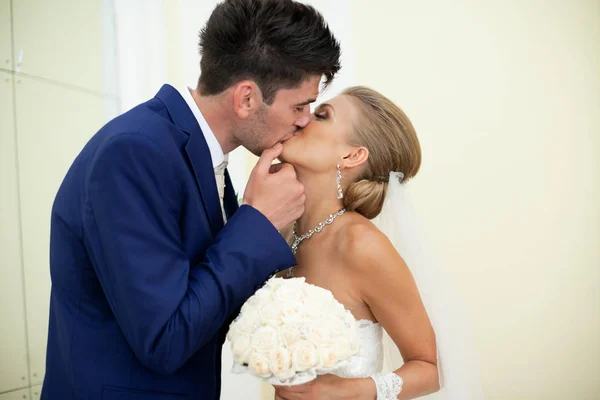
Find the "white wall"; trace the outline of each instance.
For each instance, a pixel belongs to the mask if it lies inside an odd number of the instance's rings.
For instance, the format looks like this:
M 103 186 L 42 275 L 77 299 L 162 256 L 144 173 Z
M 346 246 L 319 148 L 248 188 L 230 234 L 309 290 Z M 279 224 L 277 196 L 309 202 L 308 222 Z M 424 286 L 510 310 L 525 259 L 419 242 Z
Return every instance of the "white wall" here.
M 86 142 L 101 125 L 117 113 L 114 47 L 114 33 L 111 20 L 111 3 L 107 0 L 80 2 L 44 2 L 40 0 L 0 0 L 0 323 L 2 330 L 0 345 L 0 399 L 39 399 L 41 384 L 44 376 L 50 285 L 48 259 L 50 210 L 58 187 L 71 163 Z
M 440 1 L 372 1 L 352 0 L 354 42 L 357 80 L 385 93 L 402 107 L 414 123 L 422 143 L 424 157 L 422 171 L 413 183 L 414 199 L 429 233 L 467 303 L 477 341 L 485 389 L 489 399 L 598 398 L 600 365 L 600 76 L 600 3 L 596 1 Z

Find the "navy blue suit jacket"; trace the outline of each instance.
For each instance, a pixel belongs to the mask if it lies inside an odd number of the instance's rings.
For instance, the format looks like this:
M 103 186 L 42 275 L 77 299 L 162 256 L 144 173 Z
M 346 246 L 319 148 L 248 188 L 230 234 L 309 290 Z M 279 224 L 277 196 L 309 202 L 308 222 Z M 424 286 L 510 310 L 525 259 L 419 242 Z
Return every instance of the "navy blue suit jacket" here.
M 250 206 L 238 207 L 228 174 L 225 200 L 228 223 L 224 225 L 208 146 L 194 116 L 179 93 L 166 84 L 154 98 L 109 122 L 88 143 L 71 166 L 56 196 L 51 217 L 50 266 L 52 282 L 46 371 L 41 398 L 50 400 L 183 399 L 218 399 L 220 391 L 221 351 L 228 325 L 246 299 L 274 273 L 295 264 L 295 259 L 283 238 L 265 216 Z

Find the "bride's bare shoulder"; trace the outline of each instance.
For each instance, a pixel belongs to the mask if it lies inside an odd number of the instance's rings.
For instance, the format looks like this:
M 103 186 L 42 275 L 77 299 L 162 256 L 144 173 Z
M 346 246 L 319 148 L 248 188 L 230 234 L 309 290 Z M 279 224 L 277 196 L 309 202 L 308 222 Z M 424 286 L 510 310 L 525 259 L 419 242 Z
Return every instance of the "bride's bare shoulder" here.
M 364 302 L 372 307 L 380 303 L 382 299 L 397 298 L 399 293 L 410 295 L 416 293 L 414 281 L 406 263 L 385 234 L 369 221 L 357 219 L 349 222 L 342 239 L 340 237 L 340 258 L 348 277 L 360 294 Z
M 371 221 L 357 214 L 351 214 L 340 233 L 339 242 L 339 250 L 346 266 L 359 271 L 364 269 L 372 273 L 374 264 L 388 264 L 392 261 L 400 257 L 386 235 L 381 232 Z

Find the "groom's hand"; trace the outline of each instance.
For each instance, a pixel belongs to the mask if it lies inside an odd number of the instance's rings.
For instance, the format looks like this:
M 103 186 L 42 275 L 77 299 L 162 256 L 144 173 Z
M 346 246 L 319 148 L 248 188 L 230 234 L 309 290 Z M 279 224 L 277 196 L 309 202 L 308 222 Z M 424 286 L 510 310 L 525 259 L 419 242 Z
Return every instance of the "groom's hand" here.
M 244 195 L 243 203 L 252 206 L 263 214 L 274 225 L 277 230 L 281 230 L 300 217 L 304 211 L 305 198 L 303 185 L 297 179 L 295 169 L 290 164 L 284 163 L 272 166 L 272 162 L 281 154 L 282 144 L 278 144 L 271 148 L 263 151 L 250 176 Z

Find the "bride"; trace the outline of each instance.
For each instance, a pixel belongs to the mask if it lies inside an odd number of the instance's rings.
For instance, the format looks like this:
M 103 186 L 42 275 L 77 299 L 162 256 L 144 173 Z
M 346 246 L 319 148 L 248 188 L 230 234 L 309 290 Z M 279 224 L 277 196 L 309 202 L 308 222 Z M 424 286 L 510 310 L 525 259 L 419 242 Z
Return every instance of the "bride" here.
M 297 257 L 297 266 L 285 272 L 284 276 L 305 277 L 307 282 L 328 289 L 358 320 L 363 351 L 351 364 L 304 385 L 275 387 L 275 398 L 282 400 L 319 399 L 412 399 L 442 390 L 439 394 L 448 399 L 465 400 L 483 398 L 466 336 L 456 330 L 466 329 L 464 324 L 448 305 L 451 299 L 441 282 L 440 270 L 435 269 L 433 260 L 423 248 L 404 186 L 420 170 L 421 150 L 414 128 L 404 113 L 386 97 L 366 87 L 354 87 L 316 108 L 312 122 L 285 143 L 280 160 L 293 165 L 306 193 L 305 212 L 295 224 L 290 244 Z M 382 373 L 384 354 L 388 364 Z

